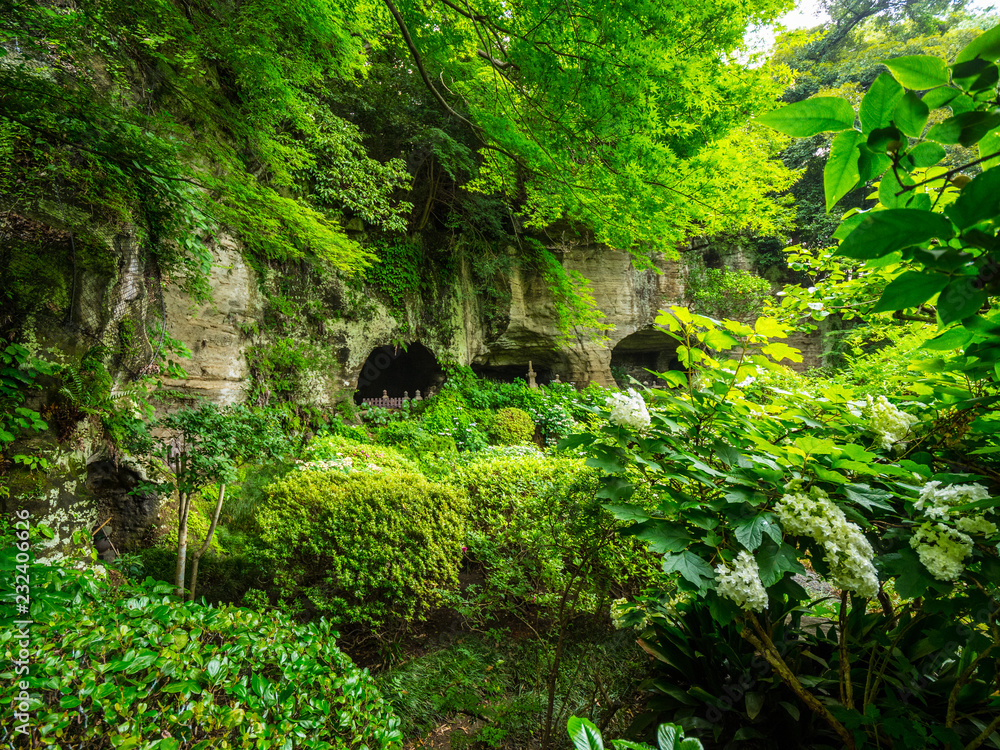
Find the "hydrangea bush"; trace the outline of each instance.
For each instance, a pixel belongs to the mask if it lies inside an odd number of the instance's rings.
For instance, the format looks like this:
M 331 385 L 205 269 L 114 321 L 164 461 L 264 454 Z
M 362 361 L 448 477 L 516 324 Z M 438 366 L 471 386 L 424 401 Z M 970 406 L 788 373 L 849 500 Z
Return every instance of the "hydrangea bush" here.
M 939 426 L 990 421 L 990 403 L 979 386 L 963 400 L 957 387 L 944 392 L 914 381 L 913 393 L 926 394 L 902 406 L 879 396 L 859 401 L 849 387 L 820 383 L 792 391 L 765 385 L 759 371 L 781 369 L 775 361 L 797 357 L 796 351 L 774 339 L 788 334 L 778 322 L 761 317 L 753 326 L 694 315 L 684 308 L 671 308 L 656 323 L 678 342 L 678 356 L 687 370 L 661 374 L 662 387 L 643 394 L 619 394 L 607 400 L 605 427 L 563 440 L 562 447 L 588 450 L 588 463 L 604 472 L 600 494 L 606 508 L 632 524 L 627 533 L 646 541 L 688 596 L 705 604 L 718 624 L 739 624 L 744 640 L 846 747 L 902 742 L 977 747 L 1000 727 L 995 679 L 1000 661 L 998 528 L 989 518 L 1000 501 L 995 486 L 971 472 L 979 455 L 987 475 L 996 432 L 968 433 L 970 442 L 956 449 L 953 436 Z M 823 678 L 799 679 L 785 647 L 773 640 L 774 627 L 813 598 L 798 582 L 809 571 L 838 593 L 835 653 Z M 633 501 L 639 489 L 659 502 L 654 511 Z M 899 700 L 906 685 L 921 686 L 920 700 Z M 912 639 L 920 632 L 937 647 L 922 648 Z

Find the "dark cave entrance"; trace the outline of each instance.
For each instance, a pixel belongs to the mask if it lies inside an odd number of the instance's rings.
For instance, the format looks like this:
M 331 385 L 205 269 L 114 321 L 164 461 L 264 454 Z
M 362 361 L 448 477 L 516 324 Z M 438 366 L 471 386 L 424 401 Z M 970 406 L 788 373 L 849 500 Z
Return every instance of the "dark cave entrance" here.
M 410 398 L 414 398 L 418 389 L 424 397 L 432 387 L 439 389 L 444 380 L 444 374 L 433 353 L 418 342 L 408 344 L 405 351 L 402 346 L 388 345 L 376 348 L 368 357 L 360 373 L 354 398 L 356 404 L 361 404 L 364 398 L 381 398 L 384 390 L 391 398 L 401 398 L 406 391 Z
M 613 349 L 610 363 L 612 374 L 621 387 L 627 386 L 629 376 L 644 384 L 657 385 L 658 379 L 647 371 L 660 372 L 683 369 L 677 357 L 676 350 L 678 345 L 676 341 L 666 334 L 653 328 L 647 328 L 636 332 L 622 339 Z
M 521 380 L 527 383 L 528 363 L 513 365 L 482 365 L 472 364 L 471 368 L 476 375 L 484 379 L 507 383 L 511 383 Z M 532 367 L 536 374 L 536 384 L 541 385 L 550 383 L 554 377 L 554 373 L 550 367 L 533 362 Z

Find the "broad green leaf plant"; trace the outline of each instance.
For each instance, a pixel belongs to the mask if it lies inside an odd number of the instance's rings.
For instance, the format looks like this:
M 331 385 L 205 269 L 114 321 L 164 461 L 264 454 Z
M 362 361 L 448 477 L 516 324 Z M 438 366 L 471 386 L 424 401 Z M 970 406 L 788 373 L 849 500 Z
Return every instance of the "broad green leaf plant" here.
M 874 181 L 878 203 L 871 210 L 850 212 L 834 236 L 840 241 L 836 255 L 861 263 L 861 275 L 877 271 L 887 282 L 870 312 L 922 317 L 938 322 L 946 348 L 961 352 L 947 365 L 977 379 L 1000 380 L 1000 318 L 991 305 L 1000 287 L 1000 245 L 996 234 L 1000 213 L 1000 101 L 997 86 L 1000 75 L 1000 26 L 975 37 L 951 62 L 931 55 L 910 55 L 882 61 L 887 69 L 871 84 L 857 111 L 848 101 L 834 97 L 814 97 L 768 113 L 757 121 L 791 136 L 803 137 L 825 132 L 836 132 L 824 172 L 824 188 L 828 212 L 847 192 Z M 979 158 L 956 166 L 946 166 L 948 146 L 978 147 Z
M 845 748 L 902 746 L 917 737 L 928 746 L 976 747 L 995 741 L 1000 718 L 995 682 L 1000 654 L 998 532 L 995 520 L 997 472 L 967 455 L 973 446 L 992 447 L 993 439 L 966 430 L 977 411 L 972 399 L 931 392 L 919 402 L 892 404 L 884 396 L 856 399 L 850 388 L 818 382 L 812 389 L 781 387 L 789 378 L 775 361 L 798 356 L 781 338 L 788 331 L 774 320 L 760 318 L 754 325 L 709 319 L 675 306 L 657 318 L 659 329 L 674 339 L 683 369 L 660 374 L 663 387 L 627 397 L 619 394 L 608 400 L 605 428 L 563 440 L 563 448 L 585 447 L 589 463 L 605 473 L 599 496 L 616 516 L 633 524 L 625 531 L 646 542 L 689 599 L 703 602 L 719 624 L 736 623 L 742 637 Z M 837 590 L 835 645 L 825 678 L 801 680 L 775 638 L 789 615 L 802 612 L 816 596 L 802 587 L 807 572 Z M 660 502 L 655 510 L 631 501 L 639 489 Z M 919 700 L 899 697 L 913 685 L 921 685 Z M 958 438 L 952 429 L 959 414 L 966 420 Z

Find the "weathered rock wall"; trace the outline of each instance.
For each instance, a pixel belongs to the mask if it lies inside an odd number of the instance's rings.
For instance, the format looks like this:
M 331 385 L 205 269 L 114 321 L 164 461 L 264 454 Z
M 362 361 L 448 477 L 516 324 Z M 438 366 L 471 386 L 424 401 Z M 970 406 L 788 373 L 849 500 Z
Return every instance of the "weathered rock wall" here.
M 177 285 L 165 289 L 168 332 L 191 349 L 191 357 L 181 363 L 190 375 L 186 381 L 167 381 L 169 387 L 188 394 L 197 394 L 221 404 L 244 400 L 252 389 L 254 356 L 263 356 L 277 344 L 297 347 L 307 365 L 294 398 L 303 403 L 326 406 L 349 397 L 357 386 L 368 356 L 380 346 L 422 343 L 443 363 L 503 368 L 535 366 L 566 381 L 612 385 L 612 358 L 617 344 L 636 333 L 651 332 L 657 312 L 665 306 L 685 303 L 685 275 L 683 262 L 654 258 L 652 269 L 636 269 L 629 254 L 598 245 L 580 245 L 559 251 L 558 256 L 565 269 L 578 272 L 591 281 L 593 297 L 612 328 L 604 342 L 583 334 L 567 345 L 559 323 L 556 301 L 540 271 L 515 264 L 509 278 L 510 304 L 499 333 L 492 333 L 473 284 L 469 258 L 462 258 L 456 278 L 437 286 L 429 297 L 409 297 L 405 310 L 392 310 L 374 296 L 372 290 L 331 274 L 316 274 L 297 267 L 267 271 L 262 279 L 230 242 L 215 248 L 219 262 L 212 272 L 213 302 L 195 306 Z M 805 349 L 803 367 L 818 364 L 821 345 L 810 337 L 797 337 L 793 343 Z M 646 333 L 622 349 L 647 352 L 667 346 Z M 274 312 L 268 298 L 281 286 L 284 312 Z

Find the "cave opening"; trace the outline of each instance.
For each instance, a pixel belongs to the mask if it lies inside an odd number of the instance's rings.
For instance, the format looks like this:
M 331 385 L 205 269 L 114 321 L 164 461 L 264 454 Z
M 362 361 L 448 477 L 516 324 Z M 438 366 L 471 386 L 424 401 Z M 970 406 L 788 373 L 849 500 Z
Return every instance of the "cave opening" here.
M 444 373 L 434 354 L 419 342 L 412 342 L 404 347 L 389 345 L 381 346 L 372 351 L 361 370 L 354 396 L 355 403 L 361 404 L 364 398 L 381 398 L 385 391 L 390 398 L 401 398 L 405 392 L 413 399 L 419 389 L 424 397 L 432 388 L 439 389 L 444 380 Z
M 659 380 L 648 371 L 665 372 L 671 370 L 683 370 L 677 355 L 677 342 L 667 334 L 653 328 L 647 328 L 636 332 L 624 338 L 613 348 L 610 365 L 612 374 L 619 386 L 625 387 L 630 384 L 629 377 L 647 385 L 655 385 Z

